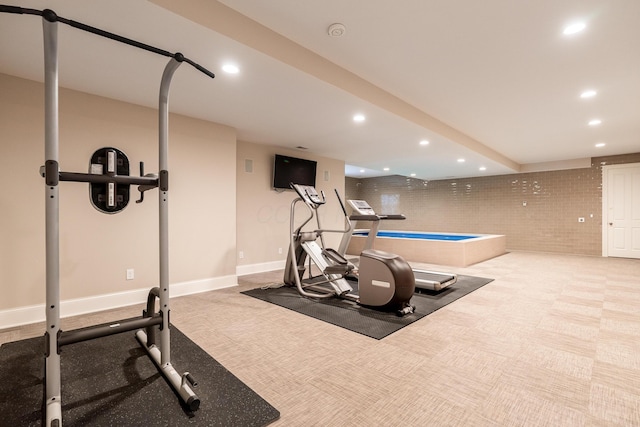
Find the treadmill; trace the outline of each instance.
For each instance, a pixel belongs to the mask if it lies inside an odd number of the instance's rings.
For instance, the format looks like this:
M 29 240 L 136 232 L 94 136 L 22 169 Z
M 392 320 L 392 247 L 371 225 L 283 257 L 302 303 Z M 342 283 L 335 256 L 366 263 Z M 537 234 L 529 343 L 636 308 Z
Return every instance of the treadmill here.
M 367 238 L 363 250 L 369 249 L 373 249 L 375 241 L 381 221 L 386 220 L 406 220 L 405 216 L 401 214 L 392 214 L 380 215 L 376 214 L 372 207 L 365 200 L 348 200 L 349 205 L 353 208 L 353 214 L 347 217 L 351 221 L 357 221 L 368 222 L 371 224 L 369 228 Z M 429 291 L 440 291 L 456 283 L 457 281 L 457 275 L 453 273 L 446 273 L 431 271 L 420 269 L 412 269 L 414 274 L 417 289 L 421 289 Z M 353 227 L 349 227 L 349 231 L 344 235 L 339 247 L 338 252 L 344 256 L 354 231 Z

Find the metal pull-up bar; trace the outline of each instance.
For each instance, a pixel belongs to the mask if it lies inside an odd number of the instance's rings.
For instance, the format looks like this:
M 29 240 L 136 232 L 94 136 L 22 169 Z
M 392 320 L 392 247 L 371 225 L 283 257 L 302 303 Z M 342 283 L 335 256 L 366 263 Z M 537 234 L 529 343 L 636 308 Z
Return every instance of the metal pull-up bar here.
M 35 15 L 40 16 L 50 22 L 60 22 L 78 29 L 107 38 L 160 55 L 176 59 L 179 62 L 186 62 L 209 77 L 214 78 L 215 74 L 186 57 L 182 54 L 178 52 L 174 53 L 125 37 L 85 24 L 72 20 L 58 16 L 53 10 L 47 9 L 42 10 L 6 5 L 0 5 L 0 12 L 5 13 L 22 14 Z

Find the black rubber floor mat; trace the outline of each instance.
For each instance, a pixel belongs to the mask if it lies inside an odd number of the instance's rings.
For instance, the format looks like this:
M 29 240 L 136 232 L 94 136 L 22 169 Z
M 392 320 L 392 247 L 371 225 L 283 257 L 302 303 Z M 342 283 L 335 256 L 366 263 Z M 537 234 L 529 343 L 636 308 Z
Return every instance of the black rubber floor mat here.
M 198 382 L 198 386 L 194 389 L 201 401 L 199 410 L 191 413 L 181 405 L 178 398 L 134 336 L 134 331 L 65 346 L 61 354 L 62 400 L 63 426 L 192 426 L 264 426 L 279 418 L 279 412 L 172 325 L 171 334 L 171 356 L 173 364 L 179 372 L 189 371 Z M 42 421 L 44 354 L 44 338 L 40 337 L 3 344 L 0 348 L 0 426 L 40 426 Z
M 413 296 L 410 303 L 416 307 L 415 313 L 400 317 L 393 312 L 387 312 L 360 306 L 353 302 L 336 298 L 322 299 L 314 299 L 301 296 L 295 288 L 286 286 L 269 288 L 258 288 L 242 292 L 242 293 L 292 310 L 376 339 L 381 339 L 412 323 L 491 282 L 494 279 L 470 276 L 458 275 L 458 279 L 455 284 L 438 292 L 423 290 Z

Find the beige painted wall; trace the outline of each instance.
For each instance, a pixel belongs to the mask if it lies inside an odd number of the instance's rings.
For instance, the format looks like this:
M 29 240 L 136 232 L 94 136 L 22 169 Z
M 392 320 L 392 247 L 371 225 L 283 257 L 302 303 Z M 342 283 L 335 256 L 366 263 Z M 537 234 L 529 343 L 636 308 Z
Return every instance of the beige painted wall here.
M 237 258 L 239 266 L 272 262 L 286 259 L 289 242 L 289 223 L 291 202 L 295 199 L 295 194 L 292 190 L 276 191 L 272 189 L 272 177 L 274 157 L 275 153 L 289 156 L 314 160 L 318 161 L 317 168 L 316 187 L 326 193 L 327 204 L 320 209 L 322 225 L 325 228 L 340 228 L 344 226 L 344 220 L 334 192 L 335 187 L 344 198 L 344 161 L 308 155 L 302 151 L 238 141 L 237 146 L 237 250 L 243 252 L 244 259 Z M 326 242 L 331 246 L 337 247 L 340 236 L 333 235 Z M 248 158 L 253 164 L 253 172 L 249 173 L 245 171 L 245 162 Z M 308 215 L 303 209 L 296 213 L 297 217 L 304 217 Z M 325 171 L 329 172 L 329 181 L 324 180 Z M 282 248 L 282 254 L 278 253 L 278 248 Z
M 171 114 L 169 150 L 170 195 L 169 216 L 170 244 L 170 283 L 200 280 L 235 274 L 236 184 L 235 161 L 236 157 L 235 130 L 229 127 Z M 44 303 L 45 298 L 44 241 L 44 182 L 37 172 L 44 161 L 43 84 L 0 74 L 0 180 L 3 184 L 0 202 L 0 310 Z M 87 184 L 62 182 L 60 186 L 60 217 L 61 299 L 65 300 L 153 287 L 158 282 L 158 190 L 147 191 L 144 204 L 137 204 L 132 200 L 123 212 L 107 216 L 94 209 L 89 201 Z M 90 155 L 102 146 L 113 146 L 127 153 L 132 166 L 132 175 L 138 175 L 138 161 L 145 161 L 146 172 L 158 172 L 157 110 L 72 91 L 60 89 L 60 169 L 69 172 L 87 172 Z M 126 268 L 135 268 L 135 281 L 125 281 Z
M 388 221 L 381 224 L 381 229 L 390 229 L 443 232 L 502 234 L 507 236 L 507 249 L 591 255 L 600 256 L 602 251 L 602 165 L 640 162 L 640 153 L 615 156 L 592 158 L 591 167 L 567 170 L 524 173 L 484 177 L 429 181 L 397 176 L 363 179 L 346 178 L 346 191 L 349 198 L 364 199 L 379 213 L 404 213 L 407 217 L 406 221 Z M 578 222 L 579 217 L 585 217 L 583 224 Z

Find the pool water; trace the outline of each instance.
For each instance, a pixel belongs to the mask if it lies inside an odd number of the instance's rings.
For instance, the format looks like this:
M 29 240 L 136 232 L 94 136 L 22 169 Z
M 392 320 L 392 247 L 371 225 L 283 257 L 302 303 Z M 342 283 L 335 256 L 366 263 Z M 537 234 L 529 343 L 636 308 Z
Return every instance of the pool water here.
M 377 237 L 406 238 L 412 239 L 433 240 L 459 241 L 476 238 L 479 236 L 471 235 L 450 234 L 434 233 L 411 232 L 391 231 L 378 231 Z M 368 236 L 368 231 L 356 231 L 352 234 L 355 236 Z

